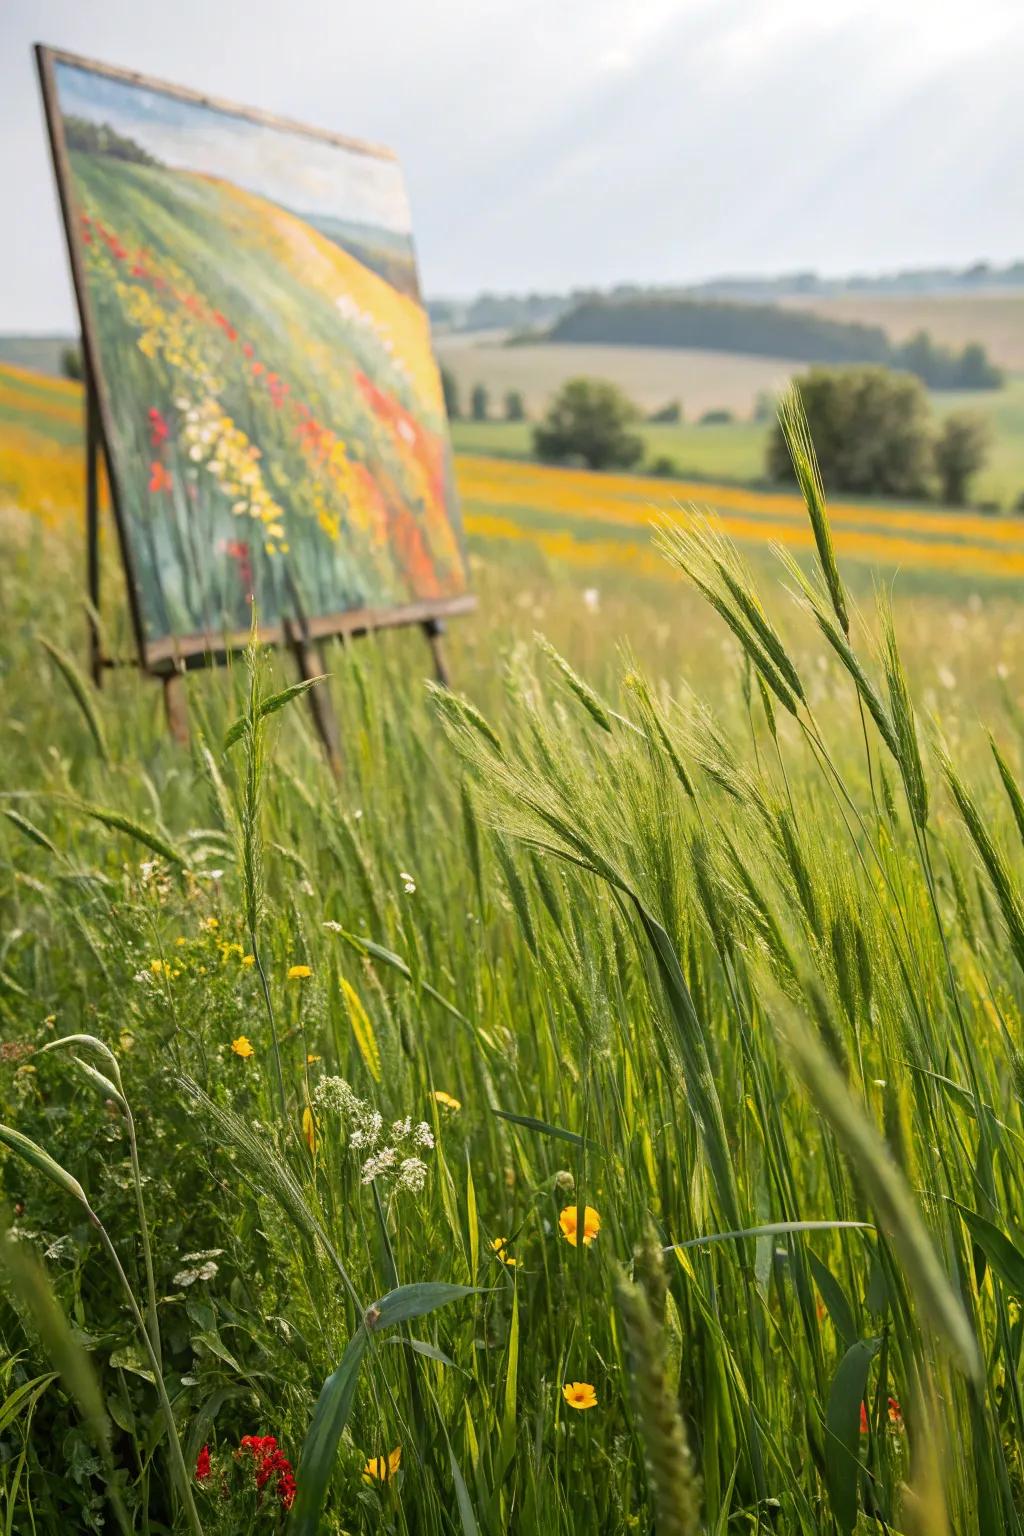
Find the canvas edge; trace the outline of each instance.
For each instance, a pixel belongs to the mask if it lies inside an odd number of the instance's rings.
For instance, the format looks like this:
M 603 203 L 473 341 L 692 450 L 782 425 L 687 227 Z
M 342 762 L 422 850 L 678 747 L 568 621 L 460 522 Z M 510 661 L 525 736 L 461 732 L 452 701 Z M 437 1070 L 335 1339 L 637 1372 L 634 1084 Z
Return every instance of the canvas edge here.
M 167 95 L 266 126 L 308 137 L 359 153 L 398 163 L 398 156 L 392 148 L 315 126 L 261 109 L 215 96 L 119 66 L 112 65 L 65 50 L 37 43 L 35 47 L 37 55 L 42 51 L 52 62 L 66 64 Z
M 61 56 L 46 45 L 36 43 L 34 47 L 60 210 L 79 319 L 84 362 L 85 390 L 91 392 L 96 405 L 102 450 L 124 572 L 133 631 L 141 667 L 150 670 L 142 613 L 141 597 L 130 539 L 124 517 L 115 457 L 110 450 L 112 422 L 111 408 L 103 376 L 73 205 L 72 183 L 54 68 Z

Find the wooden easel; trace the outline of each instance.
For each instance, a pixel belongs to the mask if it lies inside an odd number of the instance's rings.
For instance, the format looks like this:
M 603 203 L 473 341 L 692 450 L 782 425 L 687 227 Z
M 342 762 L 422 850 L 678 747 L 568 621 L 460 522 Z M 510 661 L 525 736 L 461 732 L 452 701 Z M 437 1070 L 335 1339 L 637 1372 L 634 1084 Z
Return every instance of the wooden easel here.
M 95 686 L 102 689 L 105 670 L 125 666 L 138 666 L 162 683 L 166 719 L 170 735 L 178 745 L 189 745 L 189 724 L 183 678 L 187 669 L 227 658 L 226 649 L 181 659 L 169 658 L 157 668 L 145 666 L 141 660 L 110 657 L 105 653 L 100 625 L 99 470 L 101 454 L 111 483 L 109 455 L 103 432 L 99 403 L 87 363 L 84 370 L 86 458 L 86 544 L 90 675 Z M 320 645 L 302 611 L 297 591 L 292 589 L 297 618 L 286 617 L 282 622 L 283 640 L 293 655 L 302 681 L 325 674 Z M 326 689 L 314 687 L 306 692 L 314 726 L 334 775 L 341 776 L 340 732 L 334 705 Z M 438 616 L 429 616 L 419 620 L 430 648 L 436 679 L 445 688 L 450 687 L 450 675 L 443 649 L 444 623 Z M 136 594 L 128 582 L 136 633 L 141 633 Z M 369 626 L 345 629 L 344 633 L 354 636 L 366 633 Z

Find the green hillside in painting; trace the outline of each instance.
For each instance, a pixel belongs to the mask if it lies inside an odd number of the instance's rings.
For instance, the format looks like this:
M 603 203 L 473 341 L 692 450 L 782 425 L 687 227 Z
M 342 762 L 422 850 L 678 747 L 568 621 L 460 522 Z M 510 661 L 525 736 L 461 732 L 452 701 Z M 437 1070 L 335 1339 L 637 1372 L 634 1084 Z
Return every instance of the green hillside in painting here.
M 299 610 L 310 617 L 442 600 L 465 590 L 441 390 L 424 309 L 293 213 L 224 180 L 77 150 L 70 158 L 91 310 L 97 326 L 103 378 L 114 422 L 114 463 L 135 557 L 148 639 L 247 629 L 252 592 L 264 625 Z

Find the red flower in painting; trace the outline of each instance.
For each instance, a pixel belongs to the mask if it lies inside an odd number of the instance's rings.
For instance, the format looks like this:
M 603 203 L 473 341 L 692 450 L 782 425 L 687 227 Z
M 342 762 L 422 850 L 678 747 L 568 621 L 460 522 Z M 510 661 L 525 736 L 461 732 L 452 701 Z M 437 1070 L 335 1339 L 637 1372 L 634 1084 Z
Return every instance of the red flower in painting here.
M 173 489 L 173 479 L 166 467 L 158 461 L 154 460 L 150 466 L 150 477 L 148 489 L 152 493 L 157 493 L 163 491 L 169 491 Z
M 253 576 L 249 544 L 244 541 L 236 540 L 222 541 L 221 547 L 223 551 L 235 564 L 238 576 L 248 602 L 253 600 Z
M 237 330 L 220 311 L 213 312 L 213 320 L 216 325 L 223 329 L 229 341 L 233 341 L 237 339 Z
M 242 346 L 243 354 L 248 358 L 252 358 L 254 353 L 254 349 L 251 343 L 245 342 Z
M 149 409 L 148 414 L 151 446 L 156 450 L 165 442 L 169 434 L 169 426 L 159 410 L 154 406 Z

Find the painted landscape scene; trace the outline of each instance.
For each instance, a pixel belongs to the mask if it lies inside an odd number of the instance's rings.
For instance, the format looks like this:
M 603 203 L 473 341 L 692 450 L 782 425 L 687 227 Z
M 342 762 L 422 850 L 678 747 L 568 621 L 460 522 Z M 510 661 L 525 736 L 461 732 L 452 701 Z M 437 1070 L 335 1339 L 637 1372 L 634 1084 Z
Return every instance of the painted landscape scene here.
M 287 617 L 309 619 L 438 603 L 465 593 L 466 579 L 440 380 L 417 280 L 401 169 L 391 157 L 290 130 L 65 62 L 56 63 L 57 91 L 70 172 L 74 222 L 109 413 L 110 453 L 140 601 L 145 643 L 236 634 L 250 627 L 253 603 L 265 630 Z

